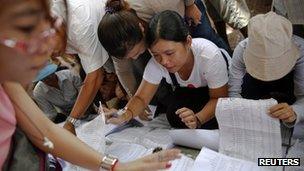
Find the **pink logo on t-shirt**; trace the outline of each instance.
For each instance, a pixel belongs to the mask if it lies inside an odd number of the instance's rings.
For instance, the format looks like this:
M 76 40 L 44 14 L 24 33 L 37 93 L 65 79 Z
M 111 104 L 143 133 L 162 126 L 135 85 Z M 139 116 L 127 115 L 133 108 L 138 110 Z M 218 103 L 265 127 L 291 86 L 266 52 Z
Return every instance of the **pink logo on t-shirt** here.
M 188 84 L 187 87 L 190 88 L 197 88 L 192 84 Z

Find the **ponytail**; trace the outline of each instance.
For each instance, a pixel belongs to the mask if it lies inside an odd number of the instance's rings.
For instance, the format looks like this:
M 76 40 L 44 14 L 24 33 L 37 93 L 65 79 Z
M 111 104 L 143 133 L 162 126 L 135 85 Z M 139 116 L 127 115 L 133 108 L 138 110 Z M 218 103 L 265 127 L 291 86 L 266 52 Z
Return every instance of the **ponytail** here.
M 123 0 L 107 0 L 105 8 L 105 14 L 99 24 L 98 31 L 98 37 L 100 42 L 110 55 L 118 58 L 122 58 L 126 56 L 129 51 L 138 43 L 143 39 L 143 34 L 141 29 L 139 25 L 140 21 L 134 10 L 130 8 L 129 4 Z

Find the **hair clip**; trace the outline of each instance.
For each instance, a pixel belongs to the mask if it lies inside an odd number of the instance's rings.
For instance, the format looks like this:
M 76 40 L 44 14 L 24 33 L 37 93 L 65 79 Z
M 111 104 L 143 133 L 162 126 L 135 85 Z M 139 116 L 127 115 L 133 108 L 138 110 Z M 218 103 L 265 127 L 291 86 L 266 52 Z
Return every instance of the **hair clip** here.
M 105 12 L 108 13 L 113 14 L 115 11 L 115 9 L 111 7 L 105 7 Z

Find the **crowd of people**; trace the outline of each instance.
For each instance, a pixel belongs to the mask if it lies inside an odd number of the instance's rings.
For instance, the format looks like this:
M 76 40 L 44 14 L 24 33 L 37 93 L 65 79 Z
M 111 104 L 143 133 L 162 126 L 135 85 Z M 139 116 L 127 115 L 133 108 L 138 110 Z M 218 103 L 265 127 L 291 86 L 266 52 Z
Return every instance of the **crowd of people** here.
M 171 161 L 180 157 L 180 150 L 174 149 L 164 150 L 124 164 L 113 156 L 100 154 L 79 140 L 75 131 L 77 121 L 97 112 L 96 108 L 100 99 L 109 108 L 113 107 L 106 102 L 115 97 L 119 100 L 117 108 L 124 108 L 122 115 L 114 116 L 112 112 L 107 113 L 107 122 L 114 124 L 122 124 L 138 116 L 144 120 L 150 120 L 149 104 L 157 105 L 156 114 L 165 113 L 169 123 L 173 128 L 200 129 L 218 129 L 215 111 L 218 98 L 227 97 L 236 97 L 250 99 L 258 99 L 275 98 L 279 103 L 269 108 L 269 116 L 280 119 L 288 130 L 304 122 L 304 53 L 303 20 L 291 18 L 279 11 L 278 0 L 275 1 L 273 11 L 251 17 L 245 1 L 214 1 L 190 0 L 19 0 L 0 1 L 0 21 L 2 25 L 0 29 L 0 168 L 4 170 L 24 169 L 35 170 L 42 167 L 40 164 L 47 152 L 74 164 L 93 170 L 155 170 L 171 168 Z M 240 30 L 245 38 L 234 49 L 230 48 L 223 23 Z M 15 156 L 27 158 L 19 153 L 19 148 L 32 149 L 33 157 L 19 161 L 14 160 Z M 216 32 L 213 28 L 208 13 L 212 13 L 211 18 L 215 20 Z M 61 56 L 69 55 L 73 60 L 63 61 Z M 30 95 L 26 90 L 31 84 L 34 85 Z M 27 146 L 20 144 L 22 136 L 26 140 Z M 64 122 L 63 129 L 54 123 Z M 76 64 L 80 69 L 74 70 Z

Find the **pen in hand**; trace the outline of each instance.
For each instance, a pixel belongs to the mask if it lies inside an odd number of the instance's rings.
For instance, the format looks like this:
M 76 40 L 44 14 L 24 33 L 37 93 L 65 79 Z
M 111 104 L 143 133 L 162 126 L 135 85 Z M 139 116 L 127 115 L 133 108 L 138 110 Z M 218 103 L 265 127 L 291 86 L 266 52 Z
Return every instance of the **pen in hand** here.
M 106 123 L 106 118 L 105 113 L 103 109 L 101 101 L 99 101 L 99 111 L 98 112 L 101 116 L 104 123 Z

